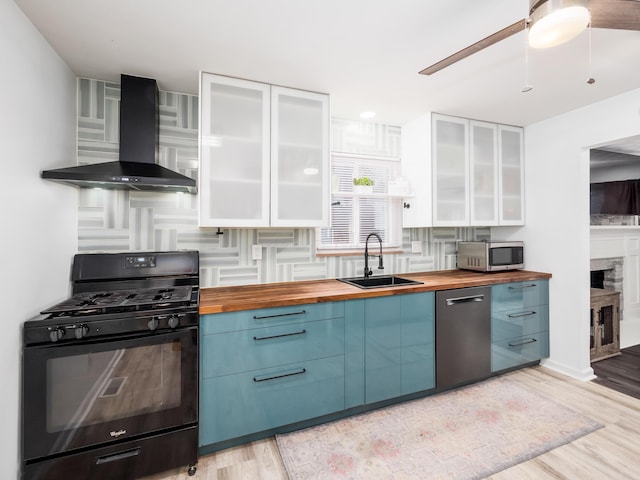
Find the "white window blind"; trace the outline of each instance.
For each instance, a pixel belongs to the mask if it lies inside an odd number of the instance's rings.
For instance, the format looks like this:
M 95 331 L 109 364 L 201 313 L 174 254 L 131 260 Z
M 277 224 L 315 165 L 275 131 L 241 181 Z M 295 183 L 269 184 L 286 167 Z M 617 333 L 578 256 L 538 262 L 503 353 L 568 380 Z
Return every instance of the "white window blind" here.
M 392 157 L 383 157 L 338 153 L 333 153 L 331 161 L 332 188 L 331 201 L 331 227 L 318 229 L 318 250 L 343 250 L 363 248 L 367 236 L 371 233 L 377 233 L 382 239 L 384 247 L 398 247 L 401 243 L 401 197 L 388 195 L 388 184 L 400 175 L 400 159 Z M 354 191 L 353 179 L 364 176 L 374 180 L 373 193 L 358 193 Z

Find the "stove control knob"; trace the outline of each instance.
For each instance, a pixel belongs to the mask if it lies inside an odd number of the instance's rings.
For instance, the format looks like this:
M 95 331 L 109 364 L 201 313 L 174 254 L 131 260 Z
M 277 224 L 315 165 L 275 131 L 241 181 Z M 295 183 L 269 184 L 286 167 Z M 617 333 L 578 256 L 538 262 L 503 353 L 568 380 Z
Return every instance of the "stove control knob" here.
M 50 327 L 48 328 L 49 332 L 49 337 L 51 341 L 55 343 L 63 338 L 65 334 L 66 333 L 64 329 L 60 327 Z
M 148 322 L 148 326 L 149 330 L 153 331 L 157 329 L 159 324 L 157 317 L 152 317 Z
M 179 323 L 179 319 L 177 315 L 170 315 L 168 319 L 168 326 L 171 328 L 176 328 L 176 325 L 177 327 Z
M 79 324 L 81 325 L 76 326 L 74 330 L 75 335 L 76 339 L 81 339 L 85 337 L 89 332 L 89 328 L 88 326 L 84 324 Z

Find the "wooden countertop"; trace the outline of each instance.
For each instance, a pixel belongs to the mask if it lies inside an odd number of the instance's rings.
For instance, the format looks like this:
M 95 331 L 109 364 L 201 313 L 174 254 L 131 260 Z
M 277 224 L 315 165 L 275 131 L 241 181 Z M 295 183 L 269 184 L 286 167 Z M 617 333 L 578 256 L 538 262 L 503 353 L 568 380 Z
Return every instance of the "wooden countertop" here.
M 483 273 L 461 270 L 446 270 L 433 272 L 397 274 L 401 277 L 422 282 L 422 284 L 368 289 L 362 289 L 334 279 L 262 284 L 239 286 L 202 288 L 200 292 L 200 301 L 199 314 L 206 314 L 263 308 L 366 298 L 411 293 L 507 283 L 512 282 L 537 280 L 551 278 L 551 274 L 523 270 L 489 273 Z

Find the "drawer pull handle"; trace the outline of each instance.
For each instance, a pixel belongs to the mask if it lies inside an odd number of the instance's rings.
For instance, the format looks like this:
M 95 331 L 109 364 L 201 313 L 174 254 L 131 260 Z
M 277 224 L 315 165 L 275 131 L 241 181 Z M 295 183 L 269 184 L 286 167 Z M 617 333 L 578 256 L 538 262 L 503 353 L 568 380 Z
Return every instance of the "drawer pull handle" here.
M 295 332 L 277 335 L 262 337 L 257 337 L 255 336 L 253 337 L 254 341 L 258 341 L 267 340 L 285 337 L 300 335 L 302 335 L 306 333 L 305 329 L 302 330 L 297 332 Z
M 113 454 L 103 456 L 96 459 L 96 465 L 100 465 L 111 462 L 118 461 L 137 456 L 140 454 L 141 446 L 133 449 Z
M 514 286 L 509 286 L 508 288 L 509 290 L 513 290 L 520 291 L 525 289 L 526 288 L 530 288 L 535 287 L 538 285 L 534 283 L 535 284 L 528 284 L 516 287 Z
M 534 338 L 532 338 L 522 342 L 514 343 L 509 343 L 508 345 L 511 347 L 520 346 L 528 344 L 537 342 L 538 341 Z
M 538 312 L 532 311 L 529 312 L 525 312 L 516 314 L 508 314 L 508 317 L 511 318 L 516 318 L 534 315 Z
M 302 310 L 302 311 L 280 314 L 273 315 L 257 316 L 254 315 L 253 318 L 256 320 L 265 319 L 269 319 L 288 316 L 301 315 L 306 314 L 306 310 Z
M 447 306 L 450 306 L 463 303 L 472 302 L 480 302 L 484 301 L 484 297 L 483 293 L 478 295 L 469 296 L 463 297 L 451 298 L 447 298 L 446 301 Z
M 292 376 L 299 375 L 306 373 L 306 368 L 302 368 L 301 370 L 294 372 L 284 374 L 270 377 L 262 378 L 253 377 L 253 381 L 256 383 L 268 381 L 278 379 L 284 378 Z

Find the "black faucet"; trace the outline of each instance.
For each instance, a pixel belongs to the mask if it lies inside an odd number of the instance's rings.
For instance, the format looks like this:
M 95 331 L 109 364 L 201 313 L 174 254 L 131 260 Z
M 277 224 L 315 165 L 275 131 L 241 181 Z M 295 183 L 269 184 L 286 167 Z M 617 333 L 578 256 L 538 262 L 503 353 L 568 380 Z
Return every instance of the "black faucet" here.
M 366 278 L 372 275 L 372 271 L 373 270 L 369 269 L 368 262 L 369 253 L 368 252 L 368 244 L 369 238 L 373 236 L 377 238 L 379 242 L 380 246 L 380 252 L 378 256 L 379 262 L 378 269 L 383 270 L 384 268 L 383 264 L 382 245 L 382 241 L 379 235 L 375 233 L 370 233 L 367 237 L 365 243 L 365 247 L 364 258 L 365 262 L 364 271 L 364 277 Z M 377 255 L 370 255 L 375 256 Z

